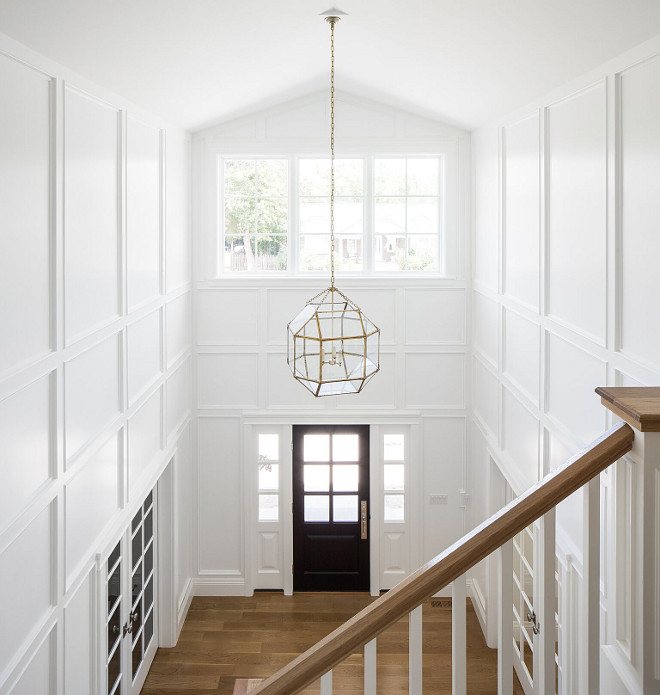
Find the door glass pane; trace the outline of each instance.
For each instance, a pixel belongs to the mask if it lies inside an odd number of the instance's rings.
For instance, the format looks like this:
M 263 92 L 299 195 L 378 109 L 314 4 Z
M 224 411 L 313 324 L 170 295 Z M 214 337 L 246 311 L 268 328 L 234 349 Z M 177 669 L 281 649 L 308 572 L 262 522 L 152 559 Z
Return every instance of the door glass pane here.
M 385 494 L 384 497 L 384 522 L 402 522 L 405 520 L 404 507 L 404 495 Z
M 335 434 L 333 437 L 333 461 L 359 461 L 359 436 L 356 434 Z
M 116 643 L 119 640 L 121 632 L 121 610 L 119 605 L 111 616 L 108 622 L 108 654 L 110 654 Z
M 329 521 L 329 495 L 304 495 L 304 522 L 325 522 Z
M 404 434 L 386 434 L 384 437 L 384 461 L 404 461 Z
M 131 524 L 131 529 L 133 532 L 139 527 L 142 517 L 142 510 L 140 509 L 134 517 Z
M 121 589 L 120 584 L 120 577 L 121 563 L 119 563 L 108 580 L 108 610 L 111 610 L 120 597 L 120 593 Z
M 154 615 L 152 610 L 145 622 L 144 638 L 145 652 L 148 647 L 151 641 L 154 632 L 153 627 L 153 619 Z
M 329 491 L 329 465 L 304 465 L 304 492 L 318 492 Z
M 384 490 L 400 491 L 404 491 L 404 480 L 405 472 L 403 464 L 388 464 L 384 466 Z
M 259 494 L 259 521 L 278 521 L 279 515 L 278 494 Z
M 132 567 L 135 568 L 136 564 L 140 560 L 142 553 L 142 538 L 141 529 L 139 527 L 132 540 Z
M 358 495 L 333 495 L 333 521 L 338 522 L 358 522 Z
M 358 490 L 359 473 L 359 469 L 358 465 L 333 465 L 333 491 L 338 492 L 349 492 Z
M 133 647 L 132 654 L 132 669 L 133 677 L 134 679 L 142 660 L 142 640 L 138 639 Z
M 304 461 L 309 462 L 320 462 L 329 460 L 329 435 L 322 434 L 324 435 L 304 435 L 304 449 L 303 453 Z
M 144 598 L 145 612 L 149 611 L 153 603 L 153 576 L 149 581 L 145 588 Z
M 259 434 L 258 440 L 259 456 L 259 461 L 275 461 L 279 460 L 279 434 Z
M 278 490 L 279 486 L 279 464 L 261 463 L 259 465 L 259 490 Z
M 144 575 L 145 579 L 148 579 L 152 571 L 153 567 L 153 542 L 151 544 L 145 553 L 144 566 Z
M 142 567 L 141 563 L 133 574 L 132 579 L 132 604 L 134 605 L 136 602 L 142 589 Z
M 108 693 L 112 693 L 115 685 L 120 675 L 120 666 L 121 650 L 118 646 L 111 658 L 108 667 Z
M 144 524 L 144 544 L 147 545 L 150 539 L 153 535 L 153 510 L 149 510 L 145 517 Z

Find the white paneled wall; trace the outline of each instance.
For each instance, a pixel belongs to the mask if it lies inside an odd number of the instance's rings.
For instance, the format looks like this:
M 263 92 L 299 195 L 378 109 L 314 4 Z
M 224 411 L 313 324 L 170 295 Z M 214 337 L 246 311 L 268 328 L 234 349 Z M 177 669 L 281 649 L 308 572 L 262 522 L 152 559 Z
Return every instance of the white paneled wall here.
M 471 480 L 488 481 L 491 464 L 500 468 L 517 494 L 604 431 L 610 419 L 593 390 L 598 385 L 657 385 L 660 380 L 660 336 L 656 304 L 660 289 L 657 262 L 660 251 L 658 230 L 660 161 L 660 41 L 656 39 L 513 115 L 473 134 L 475 214 L 473 267 L 474 279 L 473 431 Z M 629 511 L 618 507 L 617 479 L 615 470 L 632 465 L 623 460 L 602 476 L 604 580 L 602 602 L 605 642 L 614 642 L 618 616 L 626 613 L 619 603 L 630 591 L 609 581 L 616 566 L 630 566 L 623 551 L 635 544 L 630 525 L 621 524 L 615 540 L 610 520 L 625 519 Z M 558 555 L 570 558 L 574 581 L 581 582 L 582 504 L 579 492 L 561 505 L 557 515 Z M 483 567 L 473 576 L 477 595 L 488 597 L 495 587 Z M 561 610 L 578 615 L 577 592 L 566 586 Z M 622 684 L 606 678 L 608 692 L 624 692 Z M 482 495 L 478 501 L 485 513 L 489 501 Z M 565 690 L 576 674 L 566 673 Z M 481 618 L 494 616 L 482 606 Z M 572 623 L 569 615 L 563 614 L 559 622 Z M 476 508 L 473 522 L 484 517 Z M 620 666 L 630 657 L 621 652 Z
M 339 277 L 337 284 L 381 328 L 381 370 L 359 395 L 316 399 L 293 379 L 286 361 L 287 324 L 313 295 L 328 285 L 329 277 L 216 277 L 217 227 L 217 155 L 327 155 L 328 97 L 323 92 L 195 134 L 194 166 L 196 198 L 195 261 L 197 282 L 194 295 L 195 337 L 194 389 L 198 418 L 199 527 L 196 592 L 248 594 L 254 588 L 287 588 L 292 538 L 284 530 L 291 514 L 290 507 L 280 506 L 284 524 L 270 532 L 256 521 L 256 477 L 252 474 L 254 442 L 244 441 L 258 431 L 256 424 L 278 426 L 286 448 L 293 423 L 372 424 L 372 433 L 397 424 L 410 431 L 412 501 L 427 482 L 439 496 L 447 495 L 447 504 L 426 510 L 431 501 L 411 505 L 405 526 L 376 524 L 377 535 L 372 534 L 371 552 L 381 563 L 372 564 L 372 587 L 391 586 L 425 559 L 439 552 L 465 530 L 465 510 L 457 489 L 466 487 L 466 415 L 468 403 L 468 287 L 466 265 L 469 138 L 466 132 L 352 95 L 338 93 L 338 152 L 342 155 L 454 153 L 457 164 L 448 186 L 447 225 L 446 264 L 448 277 Z M 372 524 L 376 518 L 374 494 L 382 475 L 376 440 L 372 440 Z M 282 482 L 281 505 L 291 484 L 290 471 Z
M 128 104 L 0 35 L 0 293 L 0 426 L 2 483 L 0 487 L 0 592 L 3 597 L 0 642 L 0 693 L 88 695 L 96 690 L 98 644 L 96 556 L 118 540 L 135 510 L 172 458 L 176 469 L 175 517 L 175 592 L 179 619 L 185 615 L 190 588 L 192 453 L 190 442 L 191 369 L 190 354 L 190 144 L 186 134 L 166 128 Z

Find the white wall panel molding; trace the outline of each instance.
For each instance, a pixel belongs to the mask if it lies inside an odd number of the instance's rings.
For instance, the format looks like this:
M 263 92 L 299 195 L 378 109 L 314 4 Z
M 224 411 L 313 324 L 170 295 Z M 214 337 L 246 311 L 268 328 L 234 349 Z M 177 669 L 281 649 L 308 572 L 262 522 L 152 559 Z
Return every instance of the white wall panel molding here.
M 503 266 L 503 292 L 534 310 L 539 309 L 540 250 L 539 234 L 540 214 L 540 153 L 539 114 L 537 112 L 502 128 L 502 198 L 503 232 L 502 250 Z
M 546 313 L 603 346 L 606 340 L 607 256 L 608 223 L 607 116 L 607 81 L 602 79 L 582 90 L 551 104 L 544 110 L 545 140 L 545 191 L 547 204 L 544 219 L 546 226 L 545 251 L 547 255 L 545 281 Z M 579 294 L 580 302 L 574 301 Z
M 12 672 L 4 679 L 4 674 L 0 674 L 0 694 L 31 695 L 36 692 L 52 695 L 56 694 L 56 685 L 54 679 L 56 672 L 57 644 L 57 625 L 54 612 L 39 632 Z
M 495 296 L 495 299 L 475 290 L 473 294 L 472 309 L 472 317 L 471 348 L 474 353 L 478 353 L 481 359 L 489 364 L 493 369 L 498 370 L 501 357 L 499 353 L 500 341 L 500 306 Z
M 67 203 L 64 209 L 65 312 L 65 332 L 67 344 L 114 320 L 121 313 L 120 298 L 120 181 L 121 153 L 118 145 L 121 135 L 121 113 L 113 106 L 70 85 L 64 85 L 64 128 L 65 140 L 64 163 L 64 193 Z
M 0 304 L 0 323 L 4 328 L 0 349 L 0 375 L 7 374 L 19 367 L 34 363 L 55 348 L 53 304 L 51 300 L 55 283 L 54 260 L 56 226 L 52 203 L 55 186 L 54 99 L 55 82 L 49 75 L 18 60 L 0 53 L 0 76 L 3 86 L 3 108 L 0 117 L 0 160 L 5 164 L 0 169 L 0 225 L 4 231 L 0 245 L 0 293 L 11 300 Z
M 132 405 L 139 396 L 159 379 L 163 371 L 163 347 L 162 343 L 163 323 L 163 314 L 161 308 L 139 320 L 127 325 L 126 331 L 127 337 L 127 350 L 126 355 L 128 387 L 127 386 L 128 403 Z
M 411 288 L 404 290 L 405 304 L 403 315 L 405 324 L 405 341 L 407 345 L 465 345 L 467 328 L 466 323 L 466 301 L 465 290 L 452 288 L 433 290 L 427 289 L 421 290 Z
M 195 298 L 197 303 L 196 312 L 205 319 L 196 322 L 196 344 L 200 346 L 213 345 L 236 345 L 255 346 L 260 343 L 261 309 L 260 291 L 256 289 L 239 289 L 233 288 L 220 291 L 206 289 L 197 291 Z
M 412 408 L 442 408 L 459 409 L 465 407 L 466 391 L 466 356 L 464 352 L 453 351 L 428 353 L 408 351 L 405 356 L 405 406 Z
M 1 548 L 0 565 L 0 585 L 3 595 L 12 597 L 3 605 L 3 628 L 0 640 L 0 684 L 4 681 L 50 619 L 56 599 L 56 579 L 50 562 L 55 553 L 56 521 L 54 505 L 49 505 L 6 547 Z M 25 572 L 25 557 L 30 557 L 31 572 Z
M 542 358 L 541 351 L 541 329 L 539 324 L 528 320 L 511 309 L 504 308 L 502 314 L 502 379 L 514 385 L 538 410 L 540 399 L 540 379 Z

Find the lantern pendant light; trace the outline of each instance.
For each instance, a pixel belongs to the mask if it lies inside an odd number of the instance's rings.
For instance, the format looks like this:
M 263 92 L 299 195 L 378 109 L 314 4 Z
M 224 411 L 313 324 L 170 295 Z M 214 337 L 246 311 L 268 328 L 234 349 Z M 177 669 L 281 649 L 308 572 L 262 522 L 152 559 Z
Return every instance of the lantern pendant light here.
M 340 17 L 335 14 L 325 17 L 331 28 L 331 71 L 330 108 L 331 122 L 330 153 L 330 243 L 331 276 L 329 287 L 310 299 L 304 307 L 287 326 L 288 362 L 294 377 L 316 397 L 356 393 L 360 392 L 375 373 L 379 371 L 380 330 L 367 318 L 360 308 L 335 286 L 335 248 L 334 231 L 335 185 L 335 124 L 334 43 L 335 27 Z

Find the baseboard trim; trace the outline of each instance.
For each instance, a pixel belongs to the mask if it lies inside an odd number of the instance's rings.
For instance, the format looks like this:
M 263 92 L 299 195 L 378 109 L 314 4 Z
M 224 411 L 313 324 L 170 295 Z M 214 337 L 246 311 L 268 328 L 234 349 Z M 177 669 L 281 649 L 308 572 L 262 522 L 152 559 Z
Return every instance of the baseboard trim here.
M 179 599 L 178 603 L 176 632 L 176 641 L 178 641 L 180 634 L 192 601 L 194 594 L 194 587 L 192 579 L 189 577 Z
M 193 578 L 193 596 L 249 596 L 253 595 L 252 589 L 246 585 L 246 580 L 242 577 L 209 577 L 205 578 Z

